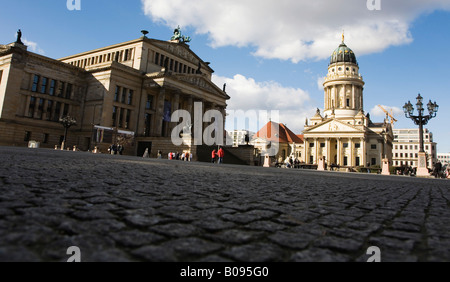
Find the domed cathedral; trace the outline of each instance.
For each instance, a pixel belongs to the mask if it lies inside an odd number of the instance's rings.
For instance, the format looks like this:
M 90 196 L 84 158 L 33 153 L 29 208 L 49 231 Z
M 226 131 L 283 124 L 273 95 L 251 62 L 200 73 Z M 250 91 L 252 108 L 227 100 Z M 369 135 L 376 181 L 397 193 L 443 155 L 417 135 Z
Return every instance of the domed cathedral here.
M 304 133 L 304 146 L 303 161 L 309 164 L 318 164 L 321 158 L 329 168 L 339 167 L 347 169 L 355 169 L 356 167 L 381 166 L 384 159 L 388 159 L 392 164 L 392 152 L 393 132 L 391 124 L 386 120 L 381 123 L 372 123 L 369 114 L 365 114 L 363 104 L 364 81 L 359 71 L 359 66 L 354 52 L 345 44 L 344 35 L 342 35 L 342 42 L 332 53 L 327 75 L 324 84 L 324 110 L 323 114 L 318 108 L 315 116 L 306 121 Z

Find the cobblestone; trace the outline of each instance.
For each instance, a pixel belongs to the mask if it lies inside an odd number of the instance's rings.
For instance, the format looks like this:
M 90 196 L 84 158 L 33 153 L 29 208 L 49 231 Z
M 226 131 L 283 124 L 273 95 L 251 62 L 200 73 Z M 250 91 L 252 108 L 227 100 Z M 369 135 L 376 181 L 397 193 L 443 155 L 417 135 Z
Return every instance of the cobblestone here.
M 242 262 L 367 261 L 366 251 L 371 245 L 380 247 L 382 261 L 450 261 L 450 182 L 446 180 L 423 179 L 391 176 L 253 167 L 191 163 L 124 156 L 97 155 L 86 153 L 35 149 L 0 147 L 0 261 L 68 261 L 67 248 L 77 245 L 82 251 L 82 261 L 144 261 L 159 262 L 172 261 L 220 262 L 237 261 Z

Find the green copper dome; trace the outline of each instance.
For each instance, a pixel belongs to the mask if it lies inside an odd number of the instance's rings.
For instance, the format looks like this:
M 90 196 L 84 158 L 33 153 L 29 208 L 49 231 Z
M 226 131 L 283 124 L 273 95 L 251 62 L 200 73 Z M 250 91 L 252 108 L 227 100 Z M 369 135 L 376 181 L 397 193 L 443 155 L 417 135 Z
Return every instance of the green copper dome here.
M 358 64 L 354 53 L 350 48 L 349 49 L 343 41 L 341 44 L 333 53 L 330 60 L 330 65 L 336 63 L 345 62 L 352 63 L 357 65 Z

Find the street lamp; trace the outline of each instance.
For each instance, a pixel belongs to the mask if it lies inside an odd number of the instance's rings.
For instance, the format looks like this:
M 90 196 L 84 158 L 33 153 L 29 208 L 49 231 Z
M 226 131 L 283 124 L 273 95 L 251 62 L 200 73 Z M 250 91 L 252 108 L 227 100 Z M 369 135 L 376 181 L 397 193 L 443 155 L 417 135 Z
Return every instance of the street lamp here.
M 424 125 L 428 124 L 429 120 L 436 117 L 439 107 L 436 102 L 429 101 L 427 107 L 429 114 L 425 116 L 424 111 L 425 111 L 423 101 L 423 97 L 419 94 L 416 100 L 417 100 L 416 107 L 419 115 L 414 115 L 414 108 L 410 101 L 404 105 L 403 109 L 406 117 L 412 119 L 415 124 L 419 126 L 419 138 L 420 142 L 419 161 L 418 169 L 420 170 L 422 168 L 423 172 L 426 168 L 426 156 L 424 148 L 423 127 Z M 419 171 L 418 174 L 419 177 Z M 428 172 L 425 173 L 428 174 Z
M 76 125 L 77 123 L 75 119 L 76 118 L 70 117 L 68 114 L 67 116 L 60 118 L 59 122 L 62 124 L 65 129 L 64 137 L 63 141 L 61 145 L 61 150 L 64 150 L 65 145 L 67 140 L 68 130 L 71 127 Z

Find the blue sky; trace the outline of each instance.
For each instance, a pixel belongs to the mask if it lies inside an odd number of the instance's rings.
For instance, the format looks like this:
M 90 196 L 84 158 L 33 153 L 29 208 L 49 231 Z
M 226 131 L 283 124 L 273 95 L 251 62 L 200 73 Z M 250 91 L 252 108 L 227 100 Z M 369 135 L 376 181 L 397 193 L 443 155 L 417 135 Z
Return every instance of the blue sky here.
M 170 39 L 175 26 L 181 25 L 183 34 L 192 37 L 190 47 L 205 61 L 210 61 L 215 73 L 213 80 L 220 86 L 226 82 L 229 95 L 233 98 L 229 102 L 229 109 L 280 110 L 280 120 L 297 133 L 301 133 L 306 117 L 311 117 L 317 108 L 323 108 L 323 91 L 318 84 L 326 74 L 330 55 L 340 43 L 342 30 L 345 30 L 347 44 L 356 54 L 366 86 L 364 92 L 364 110 L 371 113 L 374 122 L 381 122 L 385 116 L 376 106 L 380 104 L 394 109 L 398 121 L 395 128 L 412 128 L 416 126 L 402 114 L 401 108 L 409 99 L 413 103 L 419 91 L 427 101 L 431 99 L 441 105 L 437 118 L 430 121 L 428 127 L 433 133 L 439 152 L 450 152 L 450 129 L 447 123 L 450 119 L 450 99 L 448 74 L 450 37 L 450 0 L 381 0 L 381 10 L 370 11 L 365 0 L 304 1 L 300 0 L 192 0 L 188 1 L 174 0 L 81 0 L 81 11 L 68 11 L 65 0 L 19 0 L 3 2 L 0 12 L 0 45 L 15 41 L 16 30 L 21 28 L 30 50 L 54 58 L 58 58 L 138 38 L 142 29 L 150 30 L 148 37 L 164 40 Z

